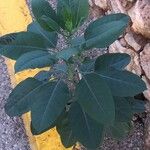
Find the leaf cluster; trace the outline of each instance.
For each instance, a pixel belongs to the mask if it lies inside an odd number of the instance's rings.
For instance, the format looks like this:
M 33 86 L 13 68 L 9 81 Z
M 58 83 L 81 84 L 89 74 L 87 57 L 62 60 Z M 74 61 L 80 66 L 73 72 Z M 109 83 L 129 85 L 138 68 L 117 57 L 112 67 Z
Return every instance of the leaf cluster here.
M 94 59 L 84 58 L 84 52 L 89 51 L 93 48 L 106 48 L 122 35 L 129 22 L 130 18 L 126 15 L 121 13 L 108 15 L 91 22 L 86 29 L 83 36 L 73 38 L 74 34 L 84 22 L 87 18 L 89 9 L 88 0 L 57 0 L 57 8 L 56 12 L 46 0 L 32 0 L 32 11 L 35 19 L 28 27 L 26 32 L 13 33 L 0 37 L 0 54 L 12 59 L 16 60 L 15 69 L 15 73 L 28 69 L 51 67 L 50 71 L 42 71 L 32 78 L 28 78 L 16 86 L 11 93 L 5 106 L 6 113 L 10 116 L 19 116 L 31 110 L 31 130 L 34 135 L 40 134 L 54 127 L 55 127 L 60 135 L 62 142 L 65 147 L 69 147 L 79 142 L 89 149 L 96 149 L 103 141 L 105 134 L 109 135 L 115 139 L 119 140 L 128 134 L 132 126 L 131 121 L 134 113 L 139 113 L 145 110 L 143 101 L 134 99 L 134 96 L 142 92 L 146 89 L 145 83 L 136 75 L 124 69 L 130 62 L 130 55 L 118 53 L 113 54 L 107 53 Z M 57 50 L 58 37 L 60 33 L 64 37 L 68 45 L 68 47 L 60 51 Z

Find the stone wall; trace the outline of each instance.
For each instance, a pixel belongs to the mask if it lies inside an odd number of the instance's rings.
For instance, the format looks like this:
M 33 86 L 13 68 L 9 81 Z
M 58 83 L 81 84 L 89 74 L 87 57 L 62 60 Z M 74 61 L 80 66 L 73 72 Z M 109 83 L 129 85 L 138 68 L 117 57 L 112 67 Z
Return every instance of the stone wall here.
M 146 98 L 150 100 L 150 0 L 89 0 L 89 3 L 91 7 L 91 15 L 96 18 L 107 14 L 114 13 L 123 13 L 127 14 L 131 17 L 131 21 L 130 25 L 126 31 L 123 36 L 122 36 L 114 43 L 109 47 L 109 51 L 112 52 L 120 52 L 125 53 L 123 52 L 130 54 L 132 58 L 132 61 L 128 67 L 129 70 L 137 74 L 143 78 L 146 82 L 149 89 L 149 90 L 144 93 L 146 97 Z
M 130 64 L 127 68 L 129 70 L 139 75 L 146 83 L 147 87 L 147 91 L 144 92 L 145 97 L 150 101 L 150 0 L 89 0 L 89 3 L 91 7 L 91 16 L 95 18 L 112 13 L 123 13 L 127 14 L 131 17 L 131 21 L 130 25 L 126 31 L 123 36 L 122 36 L 114 43 L 109 47 L 109 51 L 113 53 L 117 52 L 126 53 L 130 54 L 132 58 L 132 62 Z M 147 129 L 146 130 L 146 138 L 145 143 L 147 147 L 147 149 L 150 149 L 150 117 L 149 113 L 147 113 L 148 119 L 145 125 Z M 147 110 L 149 112 L 150 108 L 149 106 Z

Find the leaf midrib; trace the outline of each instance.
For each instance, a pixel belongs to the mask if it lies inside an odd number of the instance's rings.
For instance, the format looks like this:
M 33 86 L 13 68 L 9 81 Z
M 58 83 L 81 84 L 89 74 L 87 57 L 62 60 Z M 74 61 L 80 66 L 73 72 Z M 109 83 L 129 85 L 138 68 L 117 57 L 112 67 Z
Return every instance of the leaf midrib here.
M 49 56 L 51 56 L 51 54 L 48 53 L 43 55 L 43 56 L 37 56 L 38 57 L 30 58 L 30 60 L 28 60 L 28 62 L 24 63 L 24 61 L 21 63 L 21 67 L 19 67 L 19 69 L 16 70 L 18 70 L 21 71 L 22 69 L 26 69 L 26 67 L 28 67 L 29 65 L 32 64 L 32 62 L 34 62 L 36 59 L 42 59 L 46 57 L 46 58 L 49 57 L 50 58 Z M 48 60 L 51 61 L 51 59 Z M 22 63 L 24 64 L 23 66 Z M 16 64 L 17 64 L 17 63 Z M 20 65 L 19 66 L 20 66 Z
M 40 130 L 42 125 L 43 127 L 43 121 L 45 117 L 45 115 L 47 111 L 52 100 L 55 92 L 58 86 L 61 81 L 61 79 L 60 79 L 55 86 L 55 88 L 54 88 L 50 97 L 48 101 L 48 104 L 47 104 L 44 112 L 42 116 L 42 118 L 40 124 Z
M 42 37 L 45 37 L 50 43 L 51 44 L 55 47 L 54 43 L 40 30 L 36 25 L 36 29 L 40 32 L 38 33 L 42 33 L 40 34 L 44 36 Z
M 103 108 L 99 102 L 96 95 L 95 95 L 93 91 L 90 87 L 90 86 L 87 81 L 85 77 L 83 75 L 83 78 L 87 86 L 94 98 L 97 103 L 103 112 L 104 114 L 104 109 Z
M 136 85 L 137 87 L 141 87 L 137 85 L 138 84 L 130 83 L 128 82 L 120 79 L 109 77 L 111 76 L 108 76 L 100 74 L 94 72 L 94 74 L 98 75 L 99 76 L 110 80 L 117 81 L 120 83 L 125 83 L 127 85 L 135 86 Z

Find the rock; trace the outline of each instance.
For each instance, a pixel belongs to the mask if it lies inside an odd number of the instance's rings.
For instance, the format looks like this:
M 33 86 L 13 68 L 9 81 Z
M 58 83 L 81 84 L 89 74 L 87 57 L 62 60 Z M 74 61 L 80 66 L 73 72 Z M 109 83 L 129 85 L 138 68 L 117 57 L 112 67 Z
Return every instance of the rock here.
M 133 30 L 137 33 L 139 33 L 146 37 L 146 38 L 150 38 L 150 0 L 137 0 L 137 1 L 134 7 L 131 8 L 128 12 L 130 16 L 133 23 L 133 27 L 132 25 Z
M 133 48 L 134 48 L 135 51 L 139 51 L 141 49 L 141 45 L 138 44 L 135 40 L 132 33 L 128 33 L 125 35 L 125 39 L 128 44 L 129 45 Z
M 107 1 L 108 0 L 93 0 L 96 2 L 94 2 L 96 6 L 97 6 L 103 9 L 104 10 L 106 10 L 108 6 Z
M 146 84 L 147 88 L 147 90 L 143 92 L 146 99 L 150 101 L 150 82 L 144 75 L 142 78 Z
M 91 18 L 97 18 L 105 14 L 105 10 L 106 12 L 108 8 L 107 1 L 108 0 L 89 0 L 90 10 L 90 14 Z
M 142 68 L 143 69 L 146 76 L 150 81 L 150 43 L 148 43 L 144 48 L 144 49 L 140 54 L 140 60 Z
M 122 53 L 126 53 L 130 55 L 131 57 L 131 63 L 127 66 L 127 70 L 131 71 L 131 72 L 135 73 L 140 76 L 142 73 L 142 72 L 139 62 L 139 58 L 138 54 L 131 49 L 127 48 L 122 46 L 119 41 L 117 41 L 113 43 L 109 48 L 109 52 L 112 53 L 119 53 L 117 52 Z

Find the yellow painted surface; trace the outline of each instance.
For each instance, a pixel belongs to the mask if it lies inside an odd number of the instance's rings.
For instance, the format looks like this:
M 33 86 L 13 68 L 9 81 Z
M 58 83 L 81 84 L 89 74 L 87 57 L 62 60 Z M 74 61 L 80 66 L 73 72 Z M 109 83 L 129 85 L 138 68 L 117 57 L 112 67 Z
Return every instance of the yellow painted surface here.
M 6 34 L 14 32 L 18 32 L 21 31 L 26 30 L 27 26 L 32 20 L 32 19 L 25 0 L 0 0 L 0 36 Z M 32 135 L 30 131 L 30 114 L 28 113 L 22 116 L 24 122 L 26 131 L 29 138 L 30 144 L 32 150 L 71 150 L 72 148 L 67 149 L 62 146 L 59 135 L 58 134 L 55 129 L 53 129 L 39 136 L 32 136 Z M 16 75 L 14 75 L 14 69 L 13 71 L 14 64 L 15 62 L 11 60 L 7 59 L 6 60 L 6 65 L 7 63 L 9 73 L 11 78 L 12 86 L 15 86 L 20 82 L 28 77 L 31 77 L 35 75 L 39 70 L 39 69 L 25 71 Z

